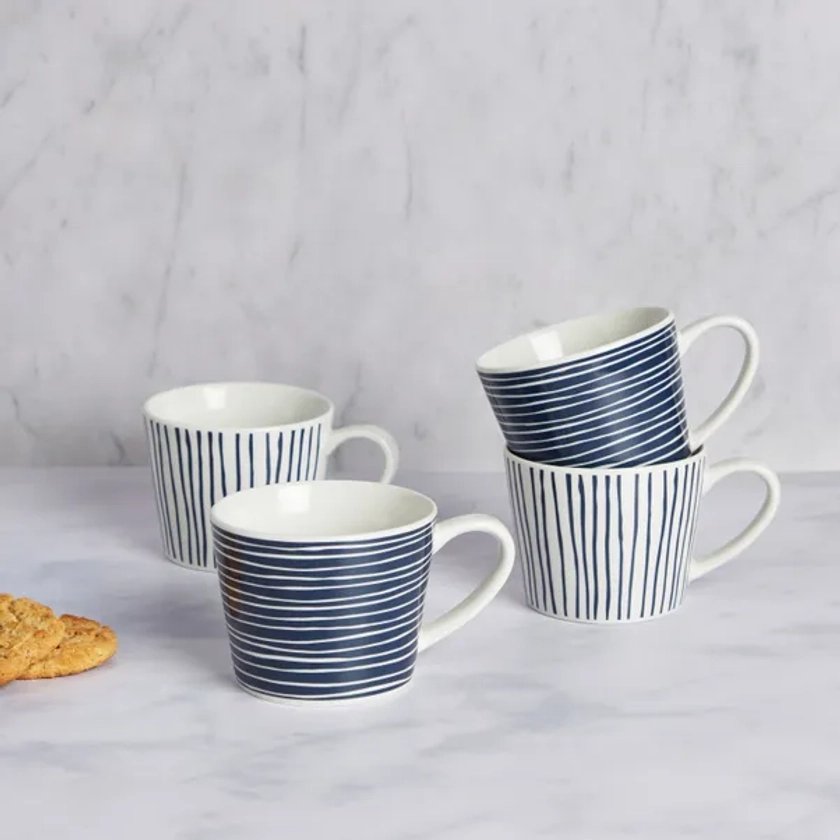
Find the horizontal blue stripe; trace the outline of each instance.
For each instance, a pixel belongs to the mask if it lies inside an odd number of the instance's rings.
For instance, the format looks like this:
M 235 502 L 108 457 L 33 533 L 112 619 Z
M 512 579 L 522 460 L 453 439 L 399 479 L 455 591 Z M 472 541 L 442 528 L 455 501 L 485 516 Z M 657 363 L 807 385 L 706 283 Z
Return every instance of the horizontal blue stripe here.
M 679 358 L 678 346 L 675 339 L 670 339 L 654 352 L 640 354 L 610 365 L 600 365 L 587 372 L 564 375 L 557 374 L 552 377 L 500 388 L 484 383 L 487 396 L 492 404 L 502 406 L 509 403 L 515 404 L 552 397 L 559 399 L 572 400 L 579 392 L 597 389 L 607 390 L 617 387 L 643 386 L 645 382 L 663 375 Z
M 352 585 L 341 584 L 327 585 L 270 587 L 249 581 L 241 581 L 224 573 L 219 568 L 219 575 L 223 590 L 227 596 L 238 601 L 259 606 L 261 610 L 280 609 L 297 606 L 328 607 L 344 604 L 348 611 L 355 609 L 359 603 L 381 598 L 394 598 L 401 592 L 424 585 L 428 570 L 428 563 L 421 568 L 413 569 L 401 577 Z M 271 601 L 248 597 L 249 595 L 270 597 Z
M 280 655 L 309 657 L 314 659 L 336 657 L 358 658 L 370 655 L 375 656 L 387 651 L 395 649 L 417 637 L 417 633 L 422 617 L 422 611 L 418 610 L 399 625 L 393 623 L 382 628 L 362 628 L 349 629 L 340 636 L 327 639 L 302 639 L 298 637 L 288 643 L 276 638 L 253 637 L 238 633 L 232 628 L 228 628 L 231 644 L 255 657 Z
M 543 366 L 514 371 L 493 371 L 479 370 L 477 374 L 490 385 L 501 386 L 542 379 L 560 374 L 568 371 L 585 372 L 608 365 L 620 360 L 630 358 L 639 353 L 655 350 L 662 342 L 666 342 L 676 336 L 676 327 L 672 322 L 649 334 L 626 342 L 617 347 L 607 350 L 594 349 L 581 358 L 561 359 Z
M 239 557 L 246 561 L 268 565 L 281 564 L 290 568 L 310 566 L 327 560 L 334 564 L 355 563 L 360 556 L 372 559 L 393 556 L 409 548 L 430 541 L 432 527 L 430 523 L 422 527 L 401 533 L 399 538 L 351 541 L 343 540 L 328 540 L 294 543 L 276 540 L 248 540 L 214 526 L 213 532 L 215 544 L 227 555 Z
M 272 679 L 261 679 L 252 675 L 248 670 L 234 661 L 234 670 L 238 680 L 243 686 L 257 693 L 282 699 L 306 700 L 357 699 L 374 696 L 403 686 L 410 681 L 413 671 L 413 663 L 402 673 L 357 684 L 350 684 L 342 686 L 334 686 L 327 690 L 318 686 L 287 685 L 282 680 Z

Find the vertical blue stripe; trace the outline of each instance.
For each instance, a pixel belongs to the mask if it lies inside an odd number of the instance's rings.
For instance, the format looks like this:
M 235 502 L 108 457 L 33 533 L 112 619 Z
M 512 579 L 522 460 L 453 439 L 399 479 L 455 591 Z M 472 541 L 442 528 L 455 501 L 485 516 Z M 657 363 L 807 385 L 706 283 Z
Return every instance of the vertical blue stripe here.
M 227 497 L 227 488 L 225 462 L 223 446 L 223 433 L 218 431 L 218 447 L 219 457 L 220 475 L 222 498 Z
M 287 482 L 291 482 L 292 473 L 294 457 L 294 453 L 296 430 L 291 430 L 291 441 L 288 453 L 288 461 Z
M 184 558 L 183 547 L 183 543 L 180 514 L 177 499 L 177 490 L 172 458 L 169 430 L 169 426 L 164 426 L 168 462 L 171 481 L 171 487 L 173 495 L 173 506 L 175 513 L 176 524 L 178 540 L 178 554 L 179 558 Z
M 190 493 L 189 502 L 195 534 L 195 554 L 189 558 L 189 562 L 193 564 L 201 565 L 203 556 L 203 547 L 202 543 L 204 534 L 200 533 L 199 520 L 199 514 L 201 510 L 201 505 L 197 504 L 194 479 L 192 437 L 190 431 L 184 430 L 184 437 L 187 453 L 187 470 L 189 489 Z
M 542 603 L 543 609 L 547 609 L 548 600 L 547 593 L 547 586 L 544 567 L 543 565 L 542 550 L 540 539 L 540 527 L 537 508 L 536 489 L 536 484 L 534 478 L 534 468 L 529 466 L 529 483 L 531 491 L 531 501 L 534 514 L 534 533 L 536 549 L 536 558 L 539 565 L 541 583 L 542 585 Z
M 182 556 L 182 560 L 188 563 L 193 563 L 192 535 L 191 522 L 189 514 L 189 502 L 187 496 L 186 484 L 183 461 L 180 428 L 176 427 L 175 429 L 176 449 L 181 488 L 184 507 L 184 513 L 186 521 L 187 545 L 187 553 L 186 557 Z
M 242 489 L 241 474 L 240 433 L 235 433 L 235 463 L 236 485 L 236 491 L 238 492 Z
M 581 607 L 581 591 L 580 584 L 581 580 L 580 569 L 580 561 L 575 533 L 575 524 L 576 518 L 572 500 L 572 479 L 571 474 L 566 474 L 566 486 L 567 506 L 575 572 L 575 611 L 574 616 L 577 618 L 582 618 Z
M 647 508 L 646 512 L 647 518 L 646 541 L 644 554 L 645 556 L 645 563 L 642 594 L 642 602 L 641 606 L 640 617 L 646 617 L 645 607 L 645 603 L 648 590 L 648 584 L 649 566 L 651 554 L 651 538 L 652 514 L 653 505 L 652 496 L 653 473 L 648 473 L 647 478 Z
M 544 547 L 544 558 L 548 581 L 548 589 L 551 600 L 553 614 L 557 613 L 556 597 L 555 593 L 549 548 L 547 514 L 545 490 L 545 472 L 540 470 L 539 474 L 540 478 L 540 498 L 542 517 L 542 532 Z
M 521 519 L 521 508 L 516 490 L 516 481 L 515 472 L 519 467 L 506 458 L 505 462 L 511 508 L 513 513 L 513 521 L 519 548 L 519 555 L 526 598 L 529 603 L 533 603 L 533 596 L 530 583 L 528 552 L 524 542 L 524 536 Z
M 624 582 L 624 538 L 623 513 L 624 499 L 622 489 L 622 478 L 620 474 L 616 478 L 616 501 L 618 508 L 618 527 L 619 561 L 618 593 L 617 606 L 617 615 L 618 621 L 622 619 L 623 584 Z
M 279 483 L 281 480 L 281 468 L 283 460 L 283 432 L 278 432 L 277 449 L 277 455 L 275 475 L 275 483 Z
M 697 518 L 704 476 L 704 469 L 697 464 L 696 473 L 693 477 L 692 497 L 689 523 L 687 529 L 687 546 L 685 554 L 686 559 L 678 598 L 678 603 L 682 600 L 688 580 L 691 563 L 693 562 L 693 554 L 696 531 Z
M 610 488 L 610 482 L 611 478 L 608 474 L 605 478 L 605 528 L 604 551 L 605 577 L 605 616 L 608 621 L 610 619 L 611 597 L 610 537 L 611 515 Z
M 150 452 L 150 464 L 154 489 L 154 493 L 157 510 L 161 541 L 165 552 L 168 551 L 168 546 L 165 527 L 165 523 L 162 502 L 162 487 L 160 479 L 160 473 L 155 452 L 155 443 L 153 435 L 153 422 L 147 418 L 144 421 L 145 430 Z
M 637 547 L 639 524 L 639 507 L 640 477 L 638 473 L 634 476 L 635 484 L 633 496 L 634 503 L 633 524 L 633 533 L 630 564 L 628 591 L 628 598 L 626 614 L 628 618 L 632 618 L 632 606 L 634 579 Z
M 694 464 L 689 468 L 684 468 L 682 472 L 683 482 L 679 518 L 677 524 L 677 532 L 674 550 L 675 557 L 674 572 L 672 577 L 668 601 L 669 610 L 673 610 L 676 606 L 675 599 L 678 588 L 678 583 L 681 577 L 685 560 L 684 556 L 686 513 L 690 500 L 689 484 Z
M 519 500 L 516 496 L 516 480 L 514 476 L 515 465 L 505 457 L 505 472 L 508 484 L 508 495 L 510 499 L 510 508 L 513 514 L 513 526 L 516 532 L 516 542 L 519 554 L 519 563 L 522 568 L 522 581 L 525 591 L 525 600 L 531 603 L 531 590 L 528 584 L 528 561 L 525 555 L 525 543 L 522 531 L 522 524 L 520 520 Z
M 164 513 L 168 536 L 170 555 L 175 557 L 175 535 L 173 527 L 173 518 L 170 503 L 170 497 L 172 493 L 171 478 L 167 478 L 165 471 L 163 444 L 163 435 L 162 428 L 159 424 L 155 423 L 155 433 L 157 444 L 158 462 L 160 466 L 160 475 L 163 494 L 162 497 Z
M 214 459 L 213 436 L 213 432 L 208 432 L 207 437 L 208 463 L 209 499 L 211 508 L 215 503 L 215 468 Z
M 172 525 L 170 508 L 169 503 L 169 495 L 167 487 L 168 482 L 164 474 L 164 468 L 161 426 L 153 421 L 152 425 L 156 442 L 157 456 L 160 469 L 159 473 L 162 493 L 162 504 L 168 539 L 168 552 L 171 556 L 175 556 L 175 543 Z
M 307 481 L 315 478 L 314 472 L 311 470 L 313 464 L 312 453 L 312 446 L 315 433 L 315 427 L 311 426 L 309 429 L 306 462 L 306 468 L 305 477 Z
M 305 430 L 301 429 L 299 434 L 297 462 L 296 471 L 296 480 L 301 481 L 301 474 L 303 459 L 303 447 Z
M 598 531 L 598 509 L 597 488 L 598 484 L 597 475 L 592 475 L 592 507 L 593 517 L 592 540 L 593 585 L 593 618 L 597 620 L 598 616 L 599 600 L 599 592 L 598 547 L 597 543 Z
M 581 557 L 584 575 L 584 579 L 586 610 L 586 618 L 591 620 L 590 601 L 590 593 L 587 552 L 586 527 L 586 506 L 585 489 L 583 477 L 581 475 L 578 480 L 578 496 L 580 504 L 581 542 Z
M 667 473 L 662 473 L 662 486 L 661 490 L 662 502 L 662 508 L 660 522 L 660 532 L 655 567 L 654 572 L 653 585 L 650 594 L 650 615 L 654 615 L 656 611 L 656 598 L 664 538 L 667 525 L 668 499 L 668 488 Z
M 678 574 L 679 568 L 679 556 L 677 551 L 671 545 L 672 541 L 674 521 L 677 508 L 680 470 L 675 468 L 673 475 L 673 495 L 671 505 L 669 526 L 668 527 L 668 536 L 666 542 L 666 565 L 663 577 L 659 609 L 659 614 L 664 611 L 667 588 L 668 574 L 670 569 L 672 578 Z
M 692 467 L 688 482 L 688 499 L 686 505 L 686 513 L 680 553 L 682 558 L 681 573 L 676 585 L 672 598 L 673 609 L 678 606 L 683 596 L 685 582 L 689 572 L 691 561 L 691 544 L 693 539 L 695 516 L 698 501 L 696 496 L 697 486 L 696 480 L 698 475 L 702 478 L 703 470 L 697 468 L 696 462 Z
M 252 433 L 248 433 L 248 449 L 249 471 L 249 487 L 252 488 L 255 486 L 255 469 L 254 446 L 255 435 Z
M 197 430 L 196 435 L 197 463 L 198 479 L 198 503 L 201 516 L 201 530 L 203 546 L 199 559 L 203 566 L 207 568 L 209 561 L 209 547 L 207 541 L 206 508 L 204 498 L 204 468 L 201 443 L 202 439 L 202 433 Z
M 271 483 L 271 450 L 270 435 L 267 431 L 265 435 L 265 464 L 266 472 L 265 483 L 266 485 Z
M 538 606 L 538 596 L 536 576 L 536 570 L 533 559 L 534 555 L 526 503 L 525 504 L 524 481 L 523 477 L 524 469 L 522 465 L 518 465 L 518 484 L 523 513 L 523 520 L 526 537 L 526 543 L 527 547 L 525 553 L 530 559 L 530 571 L 532 576 L 533 586 L 533 603 Z
M 322 425 L 318 423 L 317 432 L 317 437 L 315 449 L 315 466 L 313 478 L 317 478 L 318 474 L 318 469 L 321 451 L 321 443 Z
M 533 559 L 533 551 L 530 542 L 530 533 L 528 525 L 528 516 L 524 493 L 524 481 L 523 476 L 524 468 L 520 465 L 516 465 L 516 478 L 515 491 L 517 495 L 517 502 L 520 519 L 520 526 L 523 532 L 523 554 L 527 561 L 527 568 L 530 585 L 530 598 L 532 603 L 538 606 L 538 591 L 535 565 Z
M 566 552 L 562 537 L 556 484 L 555 481 L 555 473 L 551 472 L 551 477 L 552 497 L 558 550 L 560 562 L 561 582 L 562 600 L 564 613 L 568 613 L 568 606 L 565 567 L 565 556 Z

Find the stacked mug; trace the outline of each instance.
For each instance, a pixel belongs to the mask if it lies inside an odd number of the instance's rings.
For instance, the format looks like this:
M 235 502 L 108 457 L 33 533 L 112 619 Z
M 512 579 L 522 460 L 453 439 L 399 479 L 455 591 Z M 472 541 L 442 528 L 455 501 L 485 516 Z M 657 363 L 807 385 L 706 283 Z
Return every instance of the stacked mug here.
M 688 584 L 743 552 L 769 524 L 779 506 L 780 488 L 776 474 L 762 463 L 736 458 L 709 466 L 703 444 L 728 420 L 746 394 L 758 370 L 759 340 L 750 324 L 737 316 L 713 316 L 679 329 L 671 311 L 645 306 L 563 322 L 516 337 L 484 353 L 477 362 L 477 372 L 505 440 L 506 479 L 520 553 L 526 601 L 536 611 L 555 618 L 581 622 L 622 623 L 657 618 L 680 607 Z M 742 367 L 730 392 L 706 420 L 694 429 L 688 427 L 680 359 L 701 335 L 718 328 L 735 329 L 745 341 Z M 722 478 L 737 473 L 755 473 L 766 487 L 765 502 L 749 526 L 726 545 L 703 559 L 692 556 L 700 499 Z

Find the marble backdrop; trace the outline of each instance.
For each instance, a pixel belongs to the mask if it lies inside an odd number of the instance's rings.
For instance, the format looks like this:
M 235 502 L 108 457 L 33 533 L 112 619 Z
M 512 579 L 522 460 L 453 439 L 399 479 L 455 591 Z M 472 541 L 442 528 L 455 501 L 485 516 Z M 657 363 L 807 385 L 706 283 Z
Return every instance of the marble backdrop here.
M 152 2 L 2 0 L 0 4 L 0 464 L 142 464 L 147 457 L 138 407 L 155 390 L 203 379 L 262 378 L 313 386 L 335 399 L 342 422 L 379 422 L 400 438 L 406 468 L 501 470 L 500 439 L 472 365 L 487 346 L 536 325 L 631 303 L 672 306 L 683 323 L 716 312 L 735 312 L 753 321 L 763 340 L 762 371 L 746 403 L 710 447 L 715 455 L 747 454 L 765 458 L 781 469 L 840 468 L 840 5 L 829 0 L 733 0 L 729 3 L 601 0 L 343 0 Z M 738 339 L 723 334 L 697 345 L 685 359 L 690 411 L 698 419 L 727 389 L 738 363 Z M 341 465 L 373 472 L 374 451 L 359 443 Z

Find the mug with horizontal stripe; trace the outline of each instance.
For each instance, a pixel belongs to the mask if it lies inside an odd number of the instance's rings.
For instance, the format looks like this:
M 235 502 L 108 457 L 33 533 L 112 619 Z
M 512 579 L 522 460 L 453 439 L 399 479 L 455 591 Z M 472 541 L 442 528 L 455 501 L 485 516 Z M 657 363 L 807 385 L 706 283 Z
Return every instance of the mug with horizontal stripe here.
M 582 622 L 625 623 L 660 617 L 677 609 L 683 601 L 687 584 L 735 558 L 755 541 L 775 517 L 781 496 L 778 476 L 761 462 L 735 458 L 708 467 L 703 450 L 684 460 L 651 467 L 615 469 L 580 469 L 542 465 L 519 457 L 506 450 L 507 483 L 519 546 L 527 605 L 539 612 L 556 618 Z M 692 556 L 700 499 L 723 478 L 738 473 L 756 473 L 767 486 L 762 508 L 743 532 L 716 551 L 701 559 Z
M 262 698 L 290 704 L 343 703 L 389 697 L 409 685 L 418 654 L 469 622 L 493 600 L 510 575 L 516 552 L 512 535 L 498 519 L 477 513 L 436 522 L 436 503 L 411 489 L 369 482 L 328 480 L 262 487 L 231 495 L 216 504 L 211 510 L 218 575 L 235 676 L 243 689 Z M 501 543 L 496 569 L 466 598 L 438 619 L 424 623 L 422 617 L 432 555 L 452 539 L 468 532 L 486 532 Z
M 228 494 L 264 485 L 324 478 L 327 458 L 341 444 L 353 438 L 364 438 L 379 444 L 386 460 L 380 481 L 390 484 L 398 465 L 398 444 L 387 431 L 369 424 L 333 428 L 335 410 L 331 401 L 320 393 L 295 386 L 263 382 L 229 382 L 192 385 L 159 393 L 145 403 L 144 414 L 160 528 L 165 557 L 187 568 L 209 571 L 214 569 L 209 512 L 212 505 Z
M 663 308 L 636 308 L 559 323 L 518 337 L 487 351 L 477 361 L 477 372 L 510 451 L 539 463 L 578 467 L 623 467 L 679 461 L 697 450 L 724 424 L 744 397 L 758 369 L 760 341 L 751 325 L 742 318 L 728 315 L 708 317 L 677 331 L 674 314 Z M 728 395 L 703 423 L 692 430 L 688 429 L 680 359 L 700 336 L 716 328 L 732 328 L 744 338 L 746 352 L 740 372 Z

